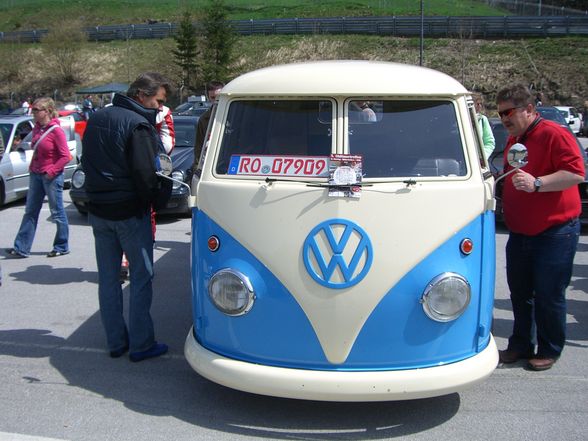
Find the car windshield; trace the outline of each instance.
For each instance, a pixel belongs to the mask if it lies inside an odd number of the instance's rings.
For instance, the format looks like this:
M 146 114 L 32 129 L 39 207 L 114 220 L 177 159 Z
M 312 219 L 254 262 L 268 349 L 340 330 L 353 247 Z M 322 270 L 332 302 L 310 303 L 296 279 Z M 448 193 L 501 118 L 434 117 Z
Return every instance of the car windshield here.
M 175 147 L 177 148 L 188 147 L 193 148 L 195 139 L 195 130 L 196 120 L 194 119 L 186 120 L 174 119 L 175 141 Z
M 567 112 L 558 109 L 554 107 L 537 107 L 536 110 L 543 118 L 551 120 L 556 122 L 562 125 L 566 125 L 567 124 L 564 118 L 565 115 L 567 118 Z
M 3 144 L 7 144 L 9 142 L 11 131 L 12 133 L 13 128 L 13 124 L 1 123 L 0 124 L 0 137 L 1 135 L 3 142 L 4 140 Z
M 423 176 L 427 177 L 446 176 L 462 176 L 466 174 L 465 158 L 454 105 L 448 101 L 413 101 L 353 99 L 346 102 L 346 111 L 348 118 L 347 142 L 349 154 L 362 156 L 364 178 L 377 178 Z M 225 131 L 216 167 L 216 173 L 226 174 L 233 155 L 329 156 L 333 148 L 334 100 L 258 100 L 252 101 L 235 101 L 231 103 L 225 125 Z

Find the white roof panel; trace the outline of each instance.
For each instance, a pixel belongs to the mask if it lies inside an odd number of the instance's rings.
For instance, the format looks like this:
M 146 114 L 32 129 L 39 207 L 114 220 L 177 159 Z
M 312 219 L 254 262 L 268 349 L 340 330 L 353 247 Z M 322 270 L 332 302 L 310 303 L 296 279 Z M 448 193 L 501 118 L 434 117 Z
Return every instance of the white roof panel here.
M 237 96 L 259 95 L 288 96 L 292 95 L 311 96 L 373 96 L 384 95 L 407 96 L 454 96 L 468 93 L 466 89 L 455 79 L 441 72 L 417 66 L 388 62 L 340 60 L 338 61 L 321 61 L 279 65 L 261 69 L 244 74 L 227 84 L 222 91 L 222 95 Z

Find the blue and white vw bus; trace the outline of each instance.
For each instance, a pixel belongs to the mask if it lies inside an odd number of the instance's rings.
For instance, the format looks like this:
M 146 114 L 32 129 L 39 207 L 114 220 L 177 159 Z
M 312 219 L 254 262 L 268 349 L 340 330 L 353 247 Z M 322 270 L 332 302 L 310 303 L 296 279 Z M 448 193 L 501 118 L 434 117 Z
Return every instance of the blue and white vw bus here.
M 326 61 L 277 66 L 248 73 L 230 82 L 222 91 L 209 128 L 209 138 L 200 161 L 200 180 L 193 182 L 192 257 L 193 323 L 185 344 L 185 354 L 191 366 L 202 376 L 228 387 L 259 394 L 300 399 L 338 401 L 376 401 L 412 399 L 449 394 L 486 379 L 497 366 L 497 351 L 491 332 L 495 271 L 494 182 L 483 154 L 471 96 L 461 84 L 445 74 L 425 68 L 385 62 L 351 61 Z

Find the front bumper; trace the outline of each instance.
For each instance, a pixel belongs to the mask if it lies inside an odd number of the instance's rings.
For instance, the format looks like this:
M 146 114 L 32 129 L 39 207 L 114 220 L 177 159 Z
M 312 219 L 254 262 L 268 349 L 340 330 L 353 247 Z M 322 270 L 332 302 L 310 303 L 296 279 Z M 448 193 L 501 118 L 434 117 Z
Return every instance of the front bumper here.
M 71 186 L 70 193 L 70 197 L 72 202 L 80 213 L 88 213 L 88 207 L 89 199 L 86 192 L 83 188 L 79 189 Z
M 158 210 L 157 211 L 158 214 L 176 214 L 187 215 L 191 214 L 191 209 L 188 204 L 189 198 L 189 194 L 186 192 L 177 192 L 173 191 L 165 207 Z
M 459 362 L 429 368 L 392 371 L 320 371 L 284 368 L 249 363 L 228 358 L 207 350 L 198 343 L 191 329 L 186 340 L 184 350 L 186 358 L 194 370 L 209 380 L 234 389 L 259 394 L 279 397 L 312 400 L 353 402 L 409 400 L 445 395 L 459 391 L 482 381 L 492 374 L 498 363 L 498 354 L 495 342 L 492 336 L 487 347 L 480 353 Z

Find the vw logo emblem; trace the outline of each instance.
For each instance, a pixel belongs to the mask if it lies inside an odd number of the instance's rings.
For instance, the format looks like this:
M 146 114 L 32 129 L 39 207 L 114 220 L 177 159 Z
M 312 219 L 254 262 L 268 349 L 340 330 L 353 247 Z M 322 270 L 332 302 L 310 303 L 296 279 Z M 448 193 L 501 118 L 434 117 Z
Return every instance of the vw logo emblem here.
M 338 289 L 350 287 L 360 282 L 367 274 L 371 266 L 373 258 L 373 250 L 371 242 L 365 231 L 355 223 L 344 219 L 331 219 L 319 224 L 308 234 L 303 245 L 303 259 L 307 272 L 319 284 L 329 288 Z

